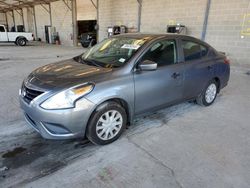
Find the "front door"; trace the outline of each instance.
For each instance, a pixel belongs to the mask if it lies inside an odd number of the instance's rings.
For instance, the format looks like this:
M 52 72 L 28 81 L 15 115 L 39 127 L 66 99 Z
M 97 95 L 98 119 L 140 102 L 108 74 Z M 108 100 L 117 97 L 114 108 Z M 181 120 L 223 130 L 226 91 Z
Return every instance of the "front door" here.
M 157 69 L 153 71 L 146 71 L 138 70 L 134 72 L 135 92 L 135 113 L 138 114 L 145 112 L 151 109 L 157 108 L 172 103 L 181 99 L 182 97 L 182 90 L 183 78 L 184 64 L 177 64 L 177 46 L 175 40 L 162 39 L 162 40 L 154 43 L 142 57 L 138 62 L 137 66 L 145 60 L 149 60 L 157 63 L 158 65 Z

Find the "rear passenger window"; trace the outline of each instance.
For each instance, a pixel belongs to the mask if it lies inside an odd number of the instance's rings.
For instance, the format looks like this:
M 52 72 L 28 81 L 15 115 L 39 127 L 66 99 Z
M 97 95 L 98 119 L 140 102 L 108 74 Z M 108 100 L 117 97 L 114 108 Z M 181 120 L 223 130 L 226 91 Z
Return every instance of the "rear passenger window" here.
M 196 60 L 201 58 L 207 56 L 208 50 L 208 48 L 204 46 L 194 42 L 188 41 L 182 41 L 182 45 L 184 54 L 185 61 Z

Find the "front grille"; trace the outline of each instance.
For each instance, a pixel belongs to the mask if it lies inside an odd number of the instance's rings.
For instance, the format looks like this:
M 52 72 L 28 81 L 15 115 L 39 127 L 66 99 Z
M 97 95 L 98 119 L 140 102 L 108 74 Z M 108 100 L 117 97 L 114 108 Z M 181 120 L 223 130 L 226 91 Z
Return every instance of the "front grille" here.
M 24 85 L 23 86 L 22 91 L 22 95 L 24 99 L 28 104 L 34 99 L 43 93 L 43 92 L 36 90 L 31 89 L 27 87 Z

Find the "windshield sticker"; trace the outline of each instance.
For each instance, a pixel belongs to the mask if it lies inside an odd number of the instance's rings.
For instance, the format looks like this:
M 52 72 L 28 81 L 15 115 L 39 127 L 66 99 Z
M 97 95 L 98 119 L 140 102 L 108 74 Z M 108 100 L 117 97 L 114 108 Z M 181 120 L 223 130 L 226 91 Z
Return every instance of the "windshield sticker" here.
M 124 63 L 126 59 L 122 58 L 121 59 L 120 57 L 119 62 Z
M 125 44 L 120 48 L 127 49 L 131 49 L 136 50 L 141 47 L 139 45 L 131 44 Z

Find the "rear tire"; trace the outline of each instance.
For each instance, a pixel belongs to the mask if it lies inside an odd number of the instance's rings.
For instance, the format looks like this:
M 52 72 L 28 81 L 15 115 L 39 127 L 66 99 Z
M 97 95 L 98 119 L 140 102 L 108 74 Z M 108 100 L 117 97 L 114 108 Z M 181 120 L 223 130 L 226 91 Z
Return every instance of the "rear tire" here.
M 218 84 L 215 80 L 211 80 L 207 85 L 205 89 L 200 95 L 200 96 L 197 97 L 196 101 L 199 105 L 204 106 L 210 106 L 215 100 L 217 96 L 218 90 Z
M 126 127 L 127 121 L 127 115 L 125 109 L 117 103 L 112 101 L 110 102 L 106 102 L 99 106 L 92 115 L 88 124 L 87 130 L 86 131 L 86 135 L 89 140 L 93 143 L 99 145 L 105 145 L 113 142 L 119 138 Z
M 20 38 L 16 40 L 18 41 L 17 42 L 18 46 L 26 46 L 27 42 L 25 38 Z

